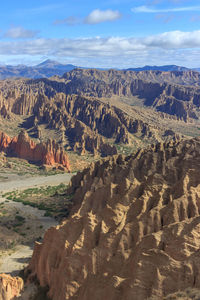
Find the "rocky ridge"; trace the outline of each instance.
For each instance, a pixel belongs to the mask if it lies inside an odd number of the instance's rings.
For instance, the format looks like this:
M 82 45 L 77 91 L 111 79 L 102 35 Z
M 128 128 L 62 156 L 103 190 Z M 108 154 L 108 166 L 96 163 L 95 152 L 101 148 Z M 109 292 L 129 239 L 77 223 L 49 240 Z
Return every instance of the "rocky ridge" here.
M 41 286 L 49 286 L 49 297 L 54 300 L 93 299 L 98 300 L 103 298 L 117 300 L 123 299 L 128 300 L 143 300 L 152 297 L 159 299 L 167 295 L 186 288 L 200 288 L 200 275 L 198 268 L 200 261 L 200 223 L 200 179 L 199 175 L 200 157 L 200 138 L 190 140 L 180 141 L 175 140 L 170 142 L 153 145 L 144 150 L 140 150 L 135 154 L 127 157 L 119 155 L 92 164 L 90 168 L 86 169 L 72 178 L 69 192 L 73 194 L 74 207 L 68 219 L 58 226 L 50 229 L 46 232 L 43 243 L 36 243 L 33 256 L 28 269 L 31 274 L 29 279 L 37 277 Z
M 199 87 L 200 79 L 200 73 L 191 71 L 187 72 L 172 72 L 150 71 L 143 71 L 139 72 L 129 71 L 118 71 L 114 70 L 102 71 L 92 69 L 87 70 L 76 69 L 63 75 L 66 82 L 66 89 L 68 93 L 72 93 L 89 96 L 98 97 L 110 97 L 114 96 L 125 97 L 139 97 L 145 106 L 152 106 L 158 111 L 164 112 L 170 115 L 175 115 L 178 119 L 182 119 L 186 121 L 190 118 L 197 119 L 197 111 L 200 103 L 199 100 L 200 91 Z
M 79 83 L 81 79 L 88 81 L 97 82 L 104 82 L 110 84 L 116 82 L 114 81 L 120 82 L 118 81 L 125 82 L 129 82 L 136 80 L 142 80 L 147 82 L 158 83 L 164 83 L 181 85 L 190 86 L 199 86 L 200 82 L 200 73 L 195 71 L 190 70 L 186 71 L 171 71 L 149 70 L 138 71 L 126 70 L 116 70 L 112 69 L 108 70 L 86 69 L 81 69 L 77 68 L 73 70 L 64 74 L 63 78 L 70 82 L 72 79 L 75 82 Z
M 41 142 L 37 144 L 32 140 L 30 139 L 28 135 L 25 131 L 21 131 L 18 137 L 11 138 L 3 132 L 0 132 L 0 151 L 5 152 L 7 155 L 25 159 L 31 162 L 38 163 L 42 165 L 52 166 L 60 168 L 64 170 L 70 171 L 70 166 L 67 154 L 55 141 L 49 140 L 45 143 Z
M 199 107 L 200 91 L 198 87 L 187 85 L 190 79 L 195 86 L 195 79 L 198 85 L 199 72 L 173 72 L 145 71 L 141 72 L 108 70 L 108 71 L 77 69 L 67 73 L 61 78 L 56 77 L 49 79 L 27 80 L 22 79 L 16 80 L 6 80 L 0 82 L 0 114 L 3 119 L 11 119 L 13 115 L 29 118 L 26 128 L 37 137 L 40 125 L 46 124 L 48 129 L 57 130 L 61 136 L 59 140 L 66 148 L 85 155 L 89 152 L 96 155 L 106 156 L 116 154 L 121 146 L 123 152 L 130 153 L 129 148 L 135 149 L 150 143 L 164 141 L 169 138 L 165 132 L 171 132 L 170 137 L 174 137 L 176 132 L 176 125 L 166 129 L 166 121 L 164 126 L 157 122 L 157 118 L 170 118 L 176 122 L 177 119 L 193 122 L 198 121 L 200 116 Z M 160 112 L 151 118 L 150 124 L 145 117 L 145 111 L 142 116 L 139 111 L 134 115 L 134 110 L 130 107 L 131 114 L 115 104 L 115 97 L 121 101 L 133 106 L 136 100 L 138 106 L 151 107 L 152 114 L 154 109 Z M 133 107 L 137 110 L 137 106 Z
M 186 121 L 199 118 L 199 109 L 200 103 L 199 99 L 200 95 L 200 73 L 192 71 L 182 72 L 140 71 L 142 72 L 126 71 L 119 71 L 113 70 L 103 71 L 92 69 L 85 70 L 81 69 L 76 69 L 67 73 L 62 77 L 54 77 L 50 79 L 24 80 L 10 80 L 2 81 L 0 85 L 1 89 L 0 102 L 0 107 L 5 106 L 6 109 L 18 114 L 30 114 L 34 105 L 42 98 L 54 98 L 57 94 L 62 93 L 66 95 L 70 95 L 74 94 L 87 97 L 106 98 L 118 97 L 121 98 L 127 97 L 133 100 L 137 98 L 141 105 L 153 107 L 156 110 L 176 117 L 179 119 Z
M 10 117 L 13 113 L 18 115 L 27 116 L 34 116 L 28 126 L 33 126 L 45 123 L 49 128 L 63 131 L 63 141 L 67 138 L 69 142 L 71 149 L 79 152 L 82 154 L 88 151 L 94 154 L 99 153 L 103 156 L 112 155 L 117 153 L 116 147 L 113 143 L 117 144 L 121 143 L 126 144 L 137 144 L 138 138 L 145 141 L 153 142 L 162 140 L 165 136 L 165 130 L 161 130 L 155 126 L 151 126 L 142 120 L 130 116 L 122 110 L 112 105 L 104 103 L 99 99 L 92 99 L 84 96 L 72 95 L 68 95 L 62 83 L 63 88 L 60 88 L 60 83 L 48 81 L 33 81 L 28 83 L 25 81 L 5 82 L 1 88 L 0 107 L 2 107 L 2 117 Z
M 71 147 L 75 150 L 80 148 L 80 152 L 84 152 L 84 149 L 93 152 L 96 150 L 102 153 L 104 157 L 105 155 L 117 154 L 115 146 L 105 145 L 105 141 L 102 137 L 109 139 L 113 139 L 115 144 L 119 143 L 130 144 L 134 135 L 146 139 L 156 139 L 157 128 L 152 128 L 146 123 L 140 120 L 135 120 L 116 107 L 105 104 L 97 100 L 92 100 L 79 96 L 74 95 L 65 97 L 62 93 L 55 98 L 60 100 L 54 101 L 55 105 L 53 107 L 50 102 L 48 103 L 43 103 L 35 114 L 40 122 L 46 122 L 50 128 L 65 128 L 65 133 L 71 142 Z M 106 151 L 104 155 L 103 147 L 112 149 L 110 151 Z

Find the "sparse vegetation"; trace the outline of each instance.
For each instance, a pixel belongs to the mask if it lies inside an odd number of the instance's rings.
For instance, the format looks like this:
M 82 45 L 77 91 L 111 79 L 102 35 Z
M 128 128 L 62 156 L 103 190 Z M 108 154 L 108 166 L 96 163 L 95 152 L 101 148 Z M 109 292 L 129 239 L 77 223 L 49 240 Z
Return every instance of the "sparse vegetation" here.
M 175 293 L 169 295 L 163 298 L 163 300 L 200 300 L 200 290 L 198 289 L 192 288 L 188 288 L 184 291 L 179 291 Z M 151 299 L 153 300 L 153 298 Z
M 50 186 L 39 188 L 30 188 L 20 192 L 16 191 L 6 193 L 2 196 L 6 198 L 6 199 L 14 201 L 23 203 L 23 205 L 28 205 L 45 211 L 44 216 L 60 218 L 64 217 L 68 215 L 68 211 L 67 209 L 69 205 L 70 207 L 72 195 L 67 195 L 66 193 L 67 189 L 67 185 L 63 184 L 59 184 L 58 186 Z

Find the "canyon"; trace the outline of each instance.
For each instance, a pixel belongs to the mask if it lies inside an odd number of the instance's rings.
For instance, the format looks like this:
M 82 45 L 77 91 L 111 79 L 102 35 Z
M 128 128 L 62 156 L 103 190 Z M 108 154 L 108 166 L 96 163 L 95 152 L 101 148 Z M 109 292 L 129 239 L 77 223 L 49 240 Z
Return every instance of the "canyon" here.
M 0 81 L 0 149 L 2 156 L 2 164 L 12 157 L 65 172 L 76 172 L 62 198 L 70 201 L 70 210 L 60 224 L 47 230 L 42 241 L 36 241 L 33 255 L 28 266 L 25 270 L 25 292 L 30 284 L 39 284 L 39 289 L 47 290 L 47 297 L 53 300 L 96 299 L 126 300 L 163 299 L 186 289 L 200 289 L 200 279 L 198 270 L 199 258 L 199 238 L 200 190 L 199 173 L 200 141 L 199 137 L 200 119 L 200 73 L 190 70 L 177 70 L 172 72 L 156 70 L 147 71 L 79 69 L 77 68 L 61 76 L 39 79 L 8 79 Z M 0 289 L 6 288 L 7 282 L 16 282 L 16 278 L 7 278 Z M 12 294 L 7 294 L 2 300 L 12 300 Z M 73 167 L 75 154 L 78 168 Z M 84 170 L 80 167 L 84 161 Z
M 27 119 L 21 126 L 27 129 L 32 137 L 41 137 L 41 125 L 49 130 L 47 135 L 45 132 L 42 136 L 46 140 L 49 133 L 55 130 L 58 141 L 65 147 L 82 155 L 90 153 L 96 156 L 107 156 L 117 154 L 119 146 L 131 150 L 156 142 L 164 141 L 177 135 L 184 135 L 176 127 L 180 120 L 194 125 L 195 131 L 199 128 L 194 121 L 198 123 L 199 113 L 198 103 L 199 91 L 194 82 L 198 80 L 199 72 L 171 72 L 145 71 L 141 72 L 108 70 L 108 71 L 76 69 L 61 76 L 48 79 L 27 80 L 25 79 L 0 81 L 0 112 L 3 122 L 19 117 Z M 193 82 L 193 86 L 186 85 L 189 81 Z M 174 77 L 178 77 L 175 85 Z M 183 128 L 182 123 L 179 128 Z
M 99 102 L 102 99 L 111 99 L 118 97 L 121 101 L 126 102 L 129 97 L 129 104 L 134 106 L 136 101 L 139 106 L 150 107 L 156 111 L 172 116 L 178 120 L 182 120 L 186 121 L 198 119 L 199 115 L 199 99 L 200 91 L 199 87 L 200 79 L 200 74 L 194 71 L 182 72 L 175 71 L 173 72 L 149 71 L 133 72 L 135 71 L 119 71 L 113 70 L 103 71 L 92 69 L 85 70 L 81 69 L 76 69 L 66 73 L 61 77 L 55 76 L 49 79 L 38 79 L 34 80 L 22 79 L 15 80 L 9 79 L 0 82 L 1 93 L 0 96 L 0 107 L 2 116 L 9 118 L 10 113 L 14 113 L 20 115 L 28 115 L 38 113 L 42 101 L 47 101 L 51 99 L 51 106 L 61 101 L 66 97 L 73 94 L 89 98 L 96 98 Z M 114 106 L 117 104 L 113 102 Z

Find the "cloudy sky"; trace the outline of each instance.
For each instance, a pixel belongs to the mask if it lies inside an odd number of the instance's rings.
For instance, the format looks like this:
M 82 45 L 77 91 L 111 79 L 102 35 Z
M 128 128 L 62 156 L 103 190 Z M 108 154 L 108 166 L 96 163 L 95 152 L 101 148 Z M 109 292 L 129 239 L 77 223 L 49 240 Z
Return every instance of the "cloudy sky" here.
M 28 0 L 30 1 L 20 0 L 15 1 L 7 0 L 1 5 L 0 18 L 0 64 L 26 64 L 33 65 L 41 62 L 46 59 L 53 59 L 65 63 L 71 63 L 79 66 L 92 67 L 111 67 L 124 68 L 148 65 L 158 65 L 175 64 L 190 67 L 200 67 L 200 0 L 75 0 L 71 1 L 65 0 Z

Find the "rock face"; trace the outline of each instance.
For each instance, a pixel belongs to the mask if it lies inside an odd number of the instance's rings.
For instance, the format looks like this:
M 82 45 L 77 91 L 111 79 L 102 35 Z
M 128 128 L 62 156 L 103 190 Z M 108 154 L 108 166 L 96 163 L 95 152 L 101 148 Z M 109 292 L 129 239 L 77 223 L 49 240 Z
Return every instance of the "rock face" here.
M 23 288 L 23 280 L 19 277 L 12 277 L 9 275 L 4 274 L 0 274 L 0 300 L 11 300 L 19 296 Z
M 28 268 L 31 273 L 30 278 L 36 276 L 42 286 L 49 286 L 49 297 L 54 300 L 90 300 L 110 299 L 115 300 L 144 300 L 152 296 L 159 300 L 164 296 L 187 288 L 187 287 L 200 289 L 200 274 L 199 270 L 200 260 L 200 179 L 199 173 L 200 159 L 200 138 L 182 141 L 174 141 L 153 145 L 145 150 L 140 150 L 134 155 L 125 157 L 120 155 L 103 160 L 91 165 L 91 167 L 73 177 L 69 191 L 73 196 L 74 206 L 68 219 L 58 226 L 50 229 L 46 232 L 43 243 L 36 243 L 32 259 Z
M 22 158 L 28 160 L 32 162 L 39 163 L 43 165 L 56 166 L 63 166 L 66 170 L 70 171 L 70 167 L 68 158 L 65 152 L 55 141 L 49 140 L 45 143 L 41 143 L 37 144 L 29 138 L 28 134 L 22 130 L 18 137 L 11 138 L 1 131 L 0 136 L 0 150 L 11 156 L 17 156 L 18 158 Z
M 62 78 L 56 77 L 52 79 L 22 80 L 8 80 L 0 82 L 0 109 L 4 107 L 0 114 L 7 116 L 8 112 L 12 112 L 16 114 L 27 115 L 34 113 L 41 101 L 52 98 L 56 100 L 56 95 L 60 93 L 66 95 L 70 95 L 74 94 L 87 97 L 106 98 L 110 98 L 114 96 L 131 98 L 136 97 L 146 106 L 150 106 L 161 112 L 164 112 L 186 121 L 189 119 L 195 119 L 199 117 L 198 111 L 200 104 L 199 98 L 200 96 L 200 73 L 191 71 L 185 72 L 176 72 L 144 71 L 139 72 L 129 71 L 119 71 L 113 70 L 103 71 L 92 69 L 86 70 L 80 69 L 76 69 L 65 74 Z
M 154 139 L 156 134 L 156 128 L 149 127 L 147 123 L 140 120 L 135 120 L 119 109 L 103 103 L 97 100 L 90 100 L 81 96 L 74 95 L 65 97 L 61 94 L 57 96 L 57 102 L 52 106 L 51 102 L 42 102 L 40 108 L 35 113 L 39 121 L 47 123 L 50 128 L 55 128 L 57 129 L 64 126 L 66 135 L 70 142 L 73 150 L 78 150 L 82 153 L 86 150 L 92 152 L 100 152 L 104 156 L 115 154 L 118 153 L 114 145 L 112 146 L 105 142 L 105 138 L 114 140 L 114 143 L 120 143 L 129 144 L 131 141 L 131 135 L 136 135 L 137 137 L 149 139 Z

